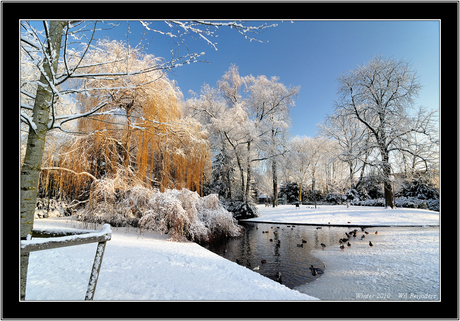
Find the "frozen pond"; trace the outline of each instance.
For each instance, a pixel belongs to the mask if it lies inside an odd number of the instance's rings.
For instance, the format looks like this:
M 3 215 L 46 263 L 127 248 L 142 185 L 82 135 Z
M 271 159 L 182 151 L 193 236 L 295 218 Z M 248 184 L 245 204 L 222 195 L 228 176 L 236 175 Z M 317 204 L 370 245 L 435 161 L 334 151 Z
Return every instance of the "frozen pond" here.
M 367 235 L 358 227 L 312 226 L 245 222 L 245 231 L 243 236 L 224 243 L 207 246 L 208 249 L 230 260 L 250 269 L 259 268 L 257 272 L 275 281 L 277 272 L 281 272 L 283 284 L 300 292 L 326 300 L 369 300 L 373 301 L 386 300 L 439 300 L 439 227 L 367 227 Z M 357 237 L 350 237 L 350 247 L 346 246 L 343 252 L 339 247 L 339 239 L 346 238 L 345 232 L 352 231 L 358 229 Z M 312 275 L 311 265 L 318 269 L 316 275 Z M 326 244 L 326 249 L 322 250 L 321 243 Z M 374 244 L 369 247 L 369 240 Z M 266 263 L 260 262 L 266 259 Z

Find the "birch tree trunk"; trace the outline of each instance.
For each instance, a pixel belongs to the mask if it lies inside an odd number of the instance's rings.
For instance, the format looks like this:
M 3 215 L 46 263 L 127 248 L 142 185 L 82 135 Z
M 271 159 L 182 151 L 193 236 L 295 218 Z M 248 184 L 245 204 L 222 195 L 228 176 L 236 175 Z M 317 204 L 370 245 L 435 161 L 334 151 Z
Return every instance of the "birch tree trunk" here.
M 46 136 L 48 128 L 50 109 L 54 99 L 52 88 L 48 81 L 52 82 L 57 70 L 63 29 L 66 25 L 66 21 L 51 21 L 49 24 L 49 41 L 46 49 L 51 61 L 45 60 L 42 67 L 45 74 L 42 71 L 37 89 L 33 110 L 33 121 L 36 128 L 29 128 L 28 138 L 25 157 L 21 170 L 21 239 L 26 238 L 32 231 L 34 220 L 34 212 L 35 208 L 38 184 L 45 144 Z M 25 300 L 25 294 L 27 275 L 28 262 L 29 254 L 21 256 L 21 300 Z
M 247 204 L 248 203 L 250 196 L 249 197 L 250 190 L 251 172 L 251 163 L 250 159 L 251 153 L 251 143 L 250 140 L 247 144 L 247 170 L 246 187 L 244 200 Z

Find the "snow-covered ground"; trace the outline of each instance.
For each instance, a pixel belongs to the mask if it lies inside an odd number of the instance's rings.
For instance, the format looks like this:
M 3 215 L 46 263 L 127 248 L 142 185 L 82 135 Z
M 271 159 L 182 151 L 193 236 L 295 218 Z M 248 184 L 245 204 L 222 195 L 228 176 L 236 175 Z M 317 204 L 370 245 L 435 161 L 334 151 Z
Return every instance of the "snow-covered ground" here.
M 433 225 L 438 226 L 440 217 L 439 212 L 419 209 L 398 208 L 394 209 L 379 207 L 371 207 L 351 206 L 348 208 L 344 205 L 319 205 L 316 209 L 302 205 L 299 209 L 292 205 L 280 205 L 274 208 L 261 205 L 257 205 L 260 217 L 246 220 L 256 222 L 279 222 L 299 224 L 321 224 L 361 226 L 362 225 L 369 225 L 376 226 L 380 225 L 399 226 L 420 226 Z
M 261 275 L 215 254 L 192 242 L 172 242 L 167 240 L 167 236 L 148 232 L 141 236 L 137 235 L 136 229 L 112 228 L 113 233 L 112 238 L 107 244 L 97 285 L 94 300 L 311 300 L 315 298 L 288 288 Z M 84 299 L 97 244 L 87 244 L 31 253 L 28 274 L 26 300 L 82 300 Z M 35 219 L 34 228 L 59 228 L 63 229 L 82 228 L 68 218 Z
M 313 255 L 326 263 L 326 270 L 322 277 L 315 281 L 292 290 L 235 263 L 227 260 L 191 242 L 172 242 L 167 240 L 168 236 L 148 232 L 138 237 L 136 229 L 113 228 L 112 240 L 107 243 L 94 300 L 309 300 L 317 298 L 325 300 L 439 300 L 439 213 L 420 209 L 389 209 L 370 207 L 320 206 L 316 209 L 308 209 L 304 206 L 298 210 L 293 205 L 274 208 L 259 206 L 260 217 L 250 221 L 267 221 L 272 222 L 347 225 L 395 225 L 407 227 L 369 227 L 365 241 L 354 239 L 351 247 L 341 251 L 338 246 L 329 246 L 324 250 L 314 250 Z M 96 248 L 96 243 L 31 253 L 26 296 L 27 300 L 83 300 Z M 68 217 L 35 220 L 35 228 L 83 228 Z M 369 247 L 368 240 L 372 241 L 375 246 Z M 380 232 L 376 235 L 372 233 L 376 230 Z
M 388 209 L 372 207 L 320 206 L 316 209 L 308 209 L 304 206 L 297 210 L 292 204 L 274 208 L 258 206 L 260 217 L 249 221 L 270 221 L 274 222 L 334 224 L 341 225 L 367 225 L 378 226 L 387 225 L 410 226 L 423 226 L 421 227 L 368 227 L 369 233 L 363 241 L 359 240 L 364 233 L 359 230 L 357 238 L 352 238 L 351 246 L 341 251 L 338 243 L 323 250 L 315 250 L 311 253 L 326 264 L 326 270 L 322 277 L 310 283 L 295 288 L 301 292 L 326 300 L 440 300 L 439 293 L 440 276 L 439 271 L 439 213 L 421 209 Z M 369 247 L 369 239 L 373 243 L 373 247 Z M 328 230 L 323 228 L 324 234 Z

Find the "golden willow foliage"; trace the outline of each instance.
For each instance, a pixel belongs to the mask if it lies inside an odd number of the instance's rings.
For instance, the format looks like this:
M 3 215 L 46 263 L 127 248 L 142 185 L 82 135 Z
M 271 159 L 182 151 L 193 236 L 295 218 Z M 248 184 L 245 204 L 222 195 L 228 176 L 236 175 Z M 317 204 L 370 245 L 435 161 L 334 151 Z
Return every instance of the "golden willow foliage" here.
M 207 133 L 195 119 L 182 117 L 181 93 L 179 88 L 160 70 L 137 74 L 136 70 L 143 70 L 159 64 L 160 60 L 150 55 L 143 55 L 132 49 L 127 49 L 122 43 L 105 41 L 98 44 L 97 48 L 88 54 L 86 64 L 98 64 L 88 68 L 88 72 L 113 73 L 129 72 L 131 75 L 119 77 L 114 80 L 110 77 L 101 77 L 101 79 L 80 81 L 77 86 L 94 89 L 89 94 L 76 94 L 78 103 L 82 108 L 82 112 L 88 111 L 105 101 L 109 103 L 95 115 L 79 119 L 75 129 L 80 135 L 71 137 L 56 150 L 49 148 L 43 168 L 54 168 L 43 170 L 41 179 L 43 188 L 50 188 L 67 196 L 78 197 L 82 191 L 87 191 L 94 178 L 99 179 L 106 175 L 115 175 L 119 167 L 131 168 L 141 180 L 150 186 L 157 187 L 162 191 L 173 188 L 180 189 L 185 188 L 202 194 L 203 181 L 210 169 L 210 150 Z M 100 114 L 104 111 L 118 109 L 116 114 Z M 115 63 L 101 65 L 97 63 L 105 61 L 118 61 Z

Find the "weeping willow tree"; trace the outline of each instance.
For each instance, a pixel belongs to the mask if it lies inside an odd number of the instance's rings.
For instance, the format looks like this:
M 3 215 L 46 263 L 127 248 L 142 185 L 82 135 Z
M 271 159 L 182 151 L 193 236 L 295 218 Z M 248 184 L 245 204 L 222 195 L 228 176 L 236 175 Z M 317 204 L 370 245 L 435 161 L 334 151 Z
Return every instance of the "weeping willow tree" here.
M 115 175 L 119 168 L 130 168 L 145 183 L 162 191 L 173 188 L 186 188 L 201 194 L 204 180 L 210 167 L 210 152 L 207 133 L 195 119 L 182 117 L 181 91 L 161 70 L 138 74 L 133 71 L 160 64 L 162 60 L 151 55 L 144 55 L 120 42 L 112 41 L 101 41 L 87 56 L 88 73 L 123 73 L 131 75 L 113 80 L 111 76 L 97 81 L 84 79 L 73 82 L 74 88 L 86 88 L 80 94 L 77 90 L 76 98 L 83 113 L 92 110 L 103 102 L 108 102 L 106 106 L 110 113 L 101 112 L 84 118 L 80 118 L 74 127 L 65 127 L 66 132 L 78 135 L 62 142 L 58 148 L 47 148 L 40 181 L 42 194 L 78 198 L 87 198 L 92 182 L 107 175 Z M 112 61 L 109 71 L 104 61 Z

